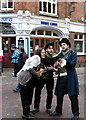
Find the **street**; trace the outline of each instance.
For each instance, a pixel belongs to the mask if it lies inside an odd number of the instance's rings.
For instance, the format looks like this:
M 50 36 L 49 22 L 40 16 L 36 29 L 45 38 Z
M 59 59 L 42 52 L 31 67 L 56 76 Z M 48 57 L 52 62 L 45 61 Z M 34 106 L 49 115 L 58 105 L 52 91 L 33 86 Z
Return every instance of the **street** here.
M 17 83 L 17 78 L 13 77 L 12 76 L 13 69 L 11 68 L 5 68 L 3 71 L 2 76 L 0 76 L 0 99 L 2 96 L 2 99 L 0 101 L 0 107 L 1 109 L 2 106 L 2 110 L 0 109 L 0 114 L 2 112 L 2 118 L 22 118 L 22 110 L 20 98 L 20 94 L 19 93 L 15 93 L 11 90 L 14 89 L 16 87 Z M 63 109 L 63 115 L 60 117 L 54 116 L 56 117 L 50 117 L 46 112 L 45 104 L 46 102 L 46 87 L 44 87 L 42 91 L 42 95 L 40 107 L 40 112 L 35 115 L 35 119 L 37 118 L 38 120 L 38 118 L 42 119 L 43 118 L 50 119 L 54 120 L 52 119 L 61 119 L 65 118 L 65 120 L 71 118 L 72 116 L 71 107 L 69 99 L 67 95 L 66 94 L 64 98 Z M 86 119 L 85 118 L 85 116 L 84 111 L 86 114 L 85 106 L 86 96 L 84 96 L 86 93 L 86 84 L 85 80 L 86 76 L 85 69 L 83 68 L 81 69 L 77 69 L 79 81 L 80 94 L 79 97 L 80 114 L 80 118 Z M 56 104 L 56 99 L 54 94 L 52 106 L 52 111 L 54 111 Z M 31 106 L 31 110 L 33 109 L 33 105 L 34 103 Z M 56 82 L 56 77 L 55 79 L 55 84 Z M 34 98 L 33 101 L 34 102 Z M 1 119 L 1 115 L 0 117 Z M 33 117 L 32 119 L 34 119 Z

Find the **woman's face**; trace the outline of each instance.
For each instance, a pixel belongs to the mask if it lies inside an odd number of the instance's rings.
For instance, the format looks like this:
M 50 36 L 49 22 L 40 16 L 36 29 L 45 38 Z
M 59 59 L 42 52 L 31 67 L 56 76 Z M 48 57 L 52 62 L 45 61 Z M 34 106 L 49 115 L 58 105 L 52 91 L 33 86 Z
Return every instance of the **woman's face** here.
M 44 48 L 41 52 L 41 58 L 45 58 L 45 51 Z

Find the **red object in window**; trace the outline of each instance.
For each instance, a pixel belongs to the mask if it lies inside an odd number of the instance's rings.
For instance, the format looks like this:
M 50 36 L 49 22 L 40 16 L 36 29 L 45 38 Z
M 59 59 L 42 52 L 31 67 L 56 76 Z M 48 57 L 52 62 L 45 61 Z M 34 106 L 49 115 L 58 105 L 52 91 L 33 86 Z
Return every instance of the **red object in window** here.
M 3 56 L 0 56 L 0 61 L 3 61 Z

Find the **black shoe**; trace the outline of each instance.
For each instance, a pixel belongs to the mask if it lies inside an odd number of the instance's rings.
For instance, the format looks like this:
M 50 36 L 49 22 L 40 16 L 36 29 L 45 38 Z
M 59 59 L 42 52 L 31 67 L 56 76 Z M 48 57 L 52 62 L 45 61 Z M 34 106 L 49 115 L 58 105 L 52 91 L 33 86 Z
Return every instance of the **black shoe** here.
M 31 111 L 30 112 L 30 113 L 35 114 L 39 112 L 39 109 L 35 109 Z
M 13 75 L 13 77 L 17 77 L 17 75 Z
M 46 111 L 48 114 L 52 113 L 51 109 L 46 109 Z
M 15 89 L 17 88 L 13 89 L 13 92 L 20 92 L 20 89 Z
M 71 118 L 71 120 L 79 120 L 79 116 L 73 116 L 75 117 Z
M 28 120 L 29 118 L 29 114 L 28 116 L 24 115 L 23 114 L 22 119 L 27 119 Z
M 51 113 L 50 112 L 50 116 L 58 116 L 62 115 L 62 112 L 57 112 L 55 111 Z

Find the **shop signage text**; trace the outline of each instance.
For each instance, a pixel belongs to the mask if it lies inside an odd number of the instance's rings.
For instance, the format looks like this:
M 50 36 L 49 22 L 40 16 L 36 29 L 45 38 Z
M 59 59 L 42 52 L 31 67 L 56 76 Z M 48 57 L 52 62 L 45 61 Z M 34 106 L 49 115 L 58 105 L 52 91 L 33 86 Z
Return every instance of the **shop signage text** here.
M 59 24 L 50 22 L 42 21 L 41 21 L 41 24 L 47 25 L 58 26 L 58 25 Z
M 7 22 L 11 23 L 12 22 L 12 18 L 1 18 L 2 23 L 3 22 Z

